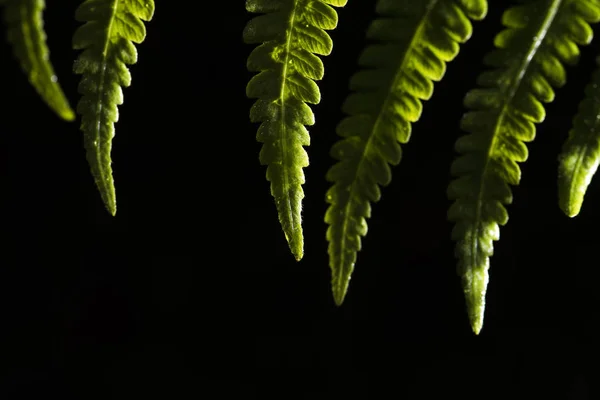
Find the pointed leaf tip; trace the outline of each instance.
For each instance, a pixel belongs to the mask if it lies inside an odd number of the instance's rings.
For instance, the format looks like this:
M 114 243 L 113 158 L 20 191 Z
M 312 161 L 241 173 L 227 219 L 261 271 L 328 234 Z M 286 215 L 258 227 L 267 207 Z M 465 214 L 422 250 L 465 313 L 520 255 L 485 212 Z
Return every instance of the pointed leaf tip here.
M 75 119 L 75 115 L 74 111 L 70 108 L 66 109 L 62 109 L 59 115 L 62 119 L 68 122 L 73 122 Z
M 467 304 L 471 328 L 475 335 L 479 335 L 480 331 L 482 330 L 484 318 L 485 304 L 481 302 L 477 302 L 475 303 L 469 303 Z
M 107 210 L 111 215 L 111 216 L 115 217 L 116 215 L 116 204 L 111 204 L 113 203 L 106 205 Z
M 116 214 L 117 209 L 115 189 L 112 180 L 105 185 L 98 181 L 96 183 L 101 195 L 101 198 L 106 210 L 108 211 L 110 215 L 114 217 Z
M 485 300 L 488 282 L 489 282 L 488 264 L 481 268 L 469 268 L 462 278 L 462 282 L 470 324 L 473 332 L 478 335 L 483 327 L 485 307 Z
M 475 335 L 479 335 L 480 332 L 483 326 L 484 315 L 485 307 L 485 303 L 474 299 L 467 295 L 467 306 L 468 316 L 470 324 L 472 330 Z M 485 291 L 482 295 L 485 296 Z
M 579 214 L 581 207 L 582 204 L 575 204 L 571 203 L 569 204 L 563 205 L 561 208 L 564 213 L 567 217 L 572 218 L 576 217 Z
M 483 326 L 483 318 L 478 316 L 473 319 L 471 319 L 471 326 L 472 330 L 475 335 L 479 335 L 480 332 Z
M 294 257 L 297 262 L 301 261 L 303 257 L 303 249 L 301 248 L 293 248 L 291 244 L 290 245 L 290 249 Z
M 343 303 L 345 298 L 346 292 L 335 291 L 333 295 L 334 295 L 334 301 L 337 307 L 341 306 Z
M 345 299 L 348 289 L 348 282 L 344 283 L 346 284 L 338 285 L 334 284 L 333 287 L 333 295 L 335 303 L 338 307 L 342 305 Z
M 284 231 L 285 236 L 288 243 L 289 248 L 296 261 L 300 261 L 303 257 L 304 252 L 303 249 L 304 242 L 302 228 L 298 229 L 292 229 L 289 231 Z

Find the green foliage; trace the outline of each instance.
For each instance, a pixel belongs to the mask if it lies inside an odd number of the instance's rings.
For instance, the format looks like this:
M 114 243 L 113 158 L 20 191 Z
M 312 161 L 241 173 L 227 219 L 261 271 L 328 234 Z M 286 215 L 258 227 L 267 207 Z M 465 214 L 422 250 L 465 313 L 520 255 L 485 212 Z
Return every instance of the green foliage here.
M 84 133 L 84 144 L 88 161 L 106 207 L 113 216 L 116 212 L 116 198 L 112 172 L 110 155 L 115 122 L 119 119 L 117 106 L 123 103 L 122 87 L 130 86 L 131 76 L 126 65 L 137 63 L 137 51 L 133 43 L 142 43 L 147 32 L 142 21 L 151 21 L 155 8 L 153 0 L 85 0 L 77 9 L 75 19 L 86 23 L 75 31 L 72 48 L 83 51 L 75 62 L 74 72 L 83 75 L 79 87 L 79 93 L 83 95 L 76 110 L 82 115 L 81 129 Z M 75 115 L 58 83 L 50 61 L 42 17 L 45 6 L 45 0 L 0 0 L 0 5 L 5 6 L 4 15 L 7 28 L 7 40 L 12 44 L 14 52 L 30 82 L 42 98 L 57 115 L 68 121 L 75 120 Z
M 565 65 L 575 65 L 579 57 L 579 46 L 589 44 L 593 36 L 590 24 L 600 21 L 600 0 L 523 0 L 523 4 L 506 10 L 502 20 L 506 28 L 495 37 L 495 48 L 483 61 L 491 69 L 478 76 L 478 88 L 467 93 L 464 102 L 469 111 L 462 117 L 461 128 L 468 133 L 457 140 L 455 148 L 459 155 L 450 168 L 453 178 L 448 188 L 448 197 L 454 201 L 448 212 L 448 219 L 455 223 L 451 238 L 456 242 L 457 272 L 461 277 L 472 329 L 477 335 L 482 327 L 490 257 L 493 253 L 493 241 L 499 239 L 499 227 L 509 221 L 506 206 L 512 202 L 511 185 L 518 185 L 521 173 L 517 163 L 527 160 L 528 152 L 525 143 L 534 140 L 536 124 L 545 119 L 544 103 L 554 101 L 554 89 L 566 84 Z M 329 207 L 325 216 L 334 301 L 339 305 L 343 303 L 371 213 L 371 204 L 381 199 L 381 187 L 391 183 L 391 166 L 397 165 L 401 158 L 401 144 L 408 142 L 412 125 L 420 118 L 423 102 L 432 96 L 434 83 L 443 78 L 446 66 L 459 53 L 459 44 L 467 41 L 472 33 L 471 21 L 483 19 L 487 12 L 487 0 L 379 0 L 376 7 L 377 16 L 366 33 L 371 42 L 360 56 L 359 69 L 350 80 L 350 93 L 342 108 L 347 115 L 337 128 L 337 134 L 343 138 L 331 148 L 331 156 L 338 161 L 328 172 L 326 178 L 333 183 L 326 196 Z M 319 5 L 331 15 L 325 28 L 333 29 L 337 21 L 334 11 L 317 1 L 249 0 L 246 5 L 248 11 L 268 14 L 254 19 L 247 25 L 244 36 L 247 43 L 263 43 L 249 56 L 248 69 L 261 72 L 248 84 L 247 96 L 258 99 L 251 111 L 251 121 L 262 123 L 257 138 L 264 144 L 260 157 L 262 163 L 269 165 L 267 175 L 283 227 L 293 253 L 300 259 L 302 246 L 300 211 L 304 178 L 301 168 L 309 164 L 303 146 L 310 142 L 304 126 L 314 124 L 313 114 L 305 103 L 317 103 L 320 98 L 318 89 L 312 80 L 323 78 L 323 66 L 308 46 L 321 42 L 321 55 L 332 51 L 328 35 L 315 28 L 312 43 L 296 38 L 298 29 L 310 28 L 312 22 L 296 24 L 297 19 L 310 14 L 302 6 Z M 600 75 L 596 75 L 560 159 L 560 203 L 567 214 L 574 215 L 578 212 L 586 188 L 600 161 L 600 139 L 597 132 L 600 115 L 597 87 L 600 83 Z
M 560 155 L 558 178 L 559 205 L 567 216 L 573 217 L 579 214 L 587 188 L 600 163 L 600 67 L 595 71 L 592 81 L 585 90 L 586 97 L 580 105 L 579 111 L 574 120 L 573 127 Z M 600 8 L 596 8 L 596 15 L 600 15 Z M 597 64 L 600 65 L 600 56 L 597 60 Z
M 328 171 L 327 180 L 335 183 L 327 193 L 326 200 L 330 204 L 324 220 L 330 225 L 327 231 L 334 300 L 339 305 L 343 302 L 361 245 L 361 237 L 367 234 L 367 221 L 371 213 L 371 202 L 376 202 L 382 197 L 378 185 L 387 186 L 391 180 L 391 171 L 388 164 L 397 165 L 402 157 L 399 143 L 407 143 L 411 133 L 411 124 L 420 118 L 423 100 L 428 100 L 433 94 L 433 81 L 439 81 L 445 74 L 446 64 L 457 56 L 460 43 L 466 42 L 473 34 L 470 19 L 483 19 L 487 11 L 487 2 L 483 0 L 451 0 L 415 2 L 411 0 L 395 1 L 380 0 L 377 4 L 378 17 L 369 28 L 367 37 L 376 43 L 369 45 L 362 54 L 359 61 L 360 70 L 351 79 L 350 88 L 353 92 L 344 103 L 343 111 L 349 115 L 338 125 L 337 132 L 343 138 L 332 147 L 331 156 L 340 161 Z
M 507 223 L 508 215 L 505 205 L 512 203 L 512 193 L 509 185 L 518 185 L 521 173 L 517 162 L 524 162 L 529 155 L 524 142 L 531 142 L 535 136 L 535 123 L 541 123 L 545 117 L 544 103 L 552 102 L 555 96 L 553 87 L 562 87 L 566 82 L 566 73 L 562 63 L 572 65 L 578 61 L 579 51 L 577 46 L 591 43 L 592 30 L 588 23 L 598 21 L 600 14 L 596 8 L 598 3 L 580 0 L 538 0 L 508 9 L 503 16 L 503 24 L 508 28 L 496 36 L 495 43 L 497 49 L 486 56 L 484 62 L 493 69 L 482 73 L 477 80 L 480 88 L 470 91 L 465 98 L 465 106 L 471 110 L 461 120 L 461 128 L 469 133 L 456 141 L 456 151 L 461 154 L 452 165 L 452 175 L 456 177 L 448 187 L 448 195 L 454 202 L 448 213 L 448 218 L 456 223 L 451 238 L 457 242 L 458 272 L 461 276 L 471 325 L 476 334 L 482 327 L 490 257 L 493 253 L 493 241 L 499 239 L 499 226 Z
M 77 111 L 82 117 L 81 128 L 84 134 L 84 144 L 88 161 L 105 205 L 113 216 L 116 212 L 116 198 L 111 163 L 111 148 L 114 135 L 114 124 L 118 119 L 118 107 L 123 101 L 122 87 L 128 87 L 131 82 L 131 75 L 126 65 L 137 63 L 137 50 L 133 43 L 140 43 L 145 39 L 146 31 L 143 21 L 149 21 L 153 17 L 155 6 L 153 0 L 86 0 L 78 7 L 75 17 L 77 21 L 86 22 L 75 33 L 73 39 L 73 48 L 83 50 L 74 66 L 74 72 L 83 76 L 79 86 L 79 93 L 83 95 L 77 107 Z
M 7 40 L 12 44 L 15 55 L 19 61 L 23 70 L 27 74 L 29 81 L 49 107 L 58 115 L 65 120 L 70 121 L 74 120 L 75 115 L 61 89 L 49 59 L 49 52 L 46 42 L 46 37 L 43 27 L 43 11 L 45 7 L 45 0 L 3 0 L 0 4 L 5 6 L 4 16 L 7 27 Z
M 451 238 L 456 242 L 457 272 L 461 276 L 471 327 L 477 335 L 482 328 L 489 269 L 494 241 L 499 239 L 500 227 L 509 221 L 506 206 L 512 202 L 511 186 L 519 184 L 521 172 L 518 164 L 528 158 L 526 143 L 534 139 L 537 125 L 545 119 L 544 104 L 554 101 L 555 89 L 566 84 L 565 65 L 577 64 L 581 46 L 589 44 L 593 38 L 592 23 L 600 22 L 600 0 L 523 0 L 521 5 L 507 9 L 501 18 L 505 28 L 494 39 L 496 49 L 483 58 L 489 69 L 478 76 L 477 87 L 466 94 L 464 103 L 468 111 L 462 118 L 461 127 L 467 133 L 456 141 L 457 158 L 452 164 L 448 197 L 454 202 L 448 211 L 448 219 L 455 223 Z M 484 19 L 488 9 L 487 0 L 378 0 L 376 7 L 377 16 L 366 34 L 371 43 L 361 53 L 358 70 L 350 80 L 350 93 L 342 108 L 347 115 L 336 128 L 341 139 L 330 150 L 336 162 L 325 176 L 332 183 L 325 200 L 330 204 L 326 214 L 333 296 L 338 306 L 344 299 L 371 213 L 372 204 L 381 198 L 381 188 L 391 182 L 391 166 L 399 164 L 402 144 L 408 142 L 413 124 L 421 118 L 422 102 L 431 98 L 435 82 L 443 79 L 447 64 L 459 54 L 460 45 L 472 37 L 472 21 Z M 310 138 L 306 127 L 316 122 L 309 104 L 319 104 L 321 95 L 316 82 L 324 77 L 325 66 L 318 56 L 331 54 L 333 43 L 326 31 L 336 28 L 339 16 L 333 7 L 346 6 L 346 0 L 246 0 L 246 11 L 259 14 L 248 22 L 243 33 L 244 42 L 258 45 L 247 59 L 248 70 L 257 73 L 247 85 L 246 96 L 256 100 L 250 111 L 250 121 L 260 123 L 256 139 L 263 144 L 259 158 L 267 168 L 266 175 L 291 252 L 298 261 L 303 257 L 303 239 L 301 215 L 304 175 Z M 151 21 L 155 7 L 153 0 L 84 0 L 78 8 L 74 18 L 85 23 L 74 32 L 73 49 L 83 50 L 74 64 L 74 72 L 82 75 L 78 108 L 88 162 L 105 205 L 113 216 L 116 212 L 116 198 L 111 166 L 111 148 L 118 108 L 123 101 L 122 89 L 132 83 L 128 66 L 137 62 L 137 45 L 146 38 L 145 21 Z M 578 215 L 587 188 L 600 162 L 600 59 L 559 159 L 559 205 L 568 216 Z M 25 73 L 44 101 L 64 120 L 75 119 L 51 66 L 42 19 L 44 0 L 1 0 L 8 29 L 7 36 Z
M 305 103 L 316 104 L 320 102 L 320 91 L 314 80 L 321 80 L 324 74 L 323 62 L 314 54 L 327 55 L 332 51 L 332 40 L 325 31 L 336 28 L 338 20 L 337 13 L 331 6 L 343 7 L 348 0 L 246 0 L 246 10 L 253 13 L 264 13 L 248 21 L 243 34 L 244 41 L 249 44 L 260 44 L 249 56 L 247 66 L 249 71 L 258 72 L 248 83 L 246 92 L 248 97 L 257 99 L 250 112 L 251 122 L 261 122 L 256 139 L 263 144 L 260 154 L 260 163 L 267 166 L 267 180 L 271 182 L 271 193 L 275 200 L 280 222 L 292 253 L 297 261 L 303 257 L 303 238 L 301 211 L 305 178 L 302 168 L 308 166 L 308 156 L 303 146 L 310 145 L 310 138 L 305 125 L 313 125 L 315 121 L 312 109 Z

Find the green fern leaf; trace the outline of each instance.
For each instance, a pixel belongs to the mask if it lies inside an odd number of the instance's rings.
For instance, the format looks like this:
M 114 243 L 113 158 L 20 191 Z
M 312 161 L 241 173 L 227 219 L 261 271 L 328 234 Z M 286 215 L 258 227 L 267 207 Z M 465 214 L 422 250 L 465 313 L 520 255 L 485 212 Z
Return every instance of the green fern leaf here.
M 422 109 L 421 101 L 429 99 L 433 92 L 433 82 L 443 78 L 446 68 L 446 63 L 454 59 L 459 51 L 459 44 L 467 41 L 472 33 L 471 19 L 483 19 L 487 12 L 487 2 L 483 0 L 439 0 L 419 1 L 407 0 L 393 1 L 379 0 L 376 10 L 378 17 L 367 31 L 367 37 L 379 43 L 369 45 L 360 56 L 359 64 L 362 69 L 351 78 L 350 89 L 354 92 L 344 101 L 343 110 L 348 115 L 337 127 L 337 134 L 343 138 L 332 147 L 331 155 L 339 161 L 328 171 L 327 180 L 334 183 L 327 193 L 326 200 L 330 205 L 326 213 L 328 249 L 332 274 L 332 290 L 336 304 L 341 305 L 346 295 L 358 252 L 361 248 L 361 237 L 367 234 L 367 220 L 372 212 L 370 202 L 377 202 L 381 195 L 379 185 L 386 186 L 392 181 L 389 164 L 397 165 L 402 157 L 400 144 L 408 142 L 411 132 L 411 124 L 419 119 Z
M 579 111 L 574 120 L 573 127 L 559 157 L 559 171 L 558 176 L 559 204 L 564 213 L 571 218 L 579 214 L 587 188 L 600 163 L 600 68 L 598 68 L 593 75 L 592 81 L 586 89 L 586 96 L 579 107 Z M 595 10 L 600 19 L 600 8 Z M 600 67 L 600 57 L 596 61 Z
M 70 121 L 74 120 L 75 116 L 58 82 L 49 58 L 49 52 L 46 42 L 46 35 L 43 28 L 43 11 L 45 7 L 45 0 L 6 0 L 0 3 L 5 6 L 4 18 L 7 26 L 7 39 L 12 45 L 14 53 L 31 84 L 46 103 L 56 114 L 65 120 Z
M 250 72 L 258 72 L 249 82 L 246 91 L 247 97 L 257 99 L 250 112 L 251 122 L 261 122 L 257 135 L 257 141 L 263 143 L 259 158 L 262 165 L 267 165 L 266 179 L 271 182 L 271 193 L 275 200 L 280 222 L 292 253 L 297 261 L 303 257 L 303 236 L 301 222 L 301 204 L 304 197 L 302 186 L 306 180 L 302 168 L 308 166 L 308 156 L 303 146 L 309 146 L 310 138 L 305 125 L 314 125 L 314 114 L 306 103 L 315 104 L 320 103 L 320 91 L 314 80 L 321 80 L 324 74 L 323 62 L 314 54 L 329 55 L 332 50 L 332 41 L 325 31 L 335 29 L 338 21 L 337 12 L 330 6 L 343 7 L 348 0 L 246 0 L 247 12 L 264 14 L 250 20 L 244 29 L 243 37 L 246 44 L 259 44 L 248 57 L 247 67 Z
M 77 112 L 82 116 L 81 129 L 84 134 L 84 144 L 88 161 L 97 186 L 106 207 L 113 216 L 116 212 L 116 198 L 111 163 L 111 148 L 114 135 L 114 123 L 118 121 L 118 107 L 123 101 L 122 87 L 128 87 L 131 82 L 131 76 L 126 64 L 135 64 L 137 60 L 137 50 L 132 42 L 140 44 L 145 39 L 146 29 L 142 21 L 150 21 L 154 13 L 155 5 L 153 0 L 86 0 L 77 8 L 75 20 L 86 23 L 78 28 L 73 37 L 73 47 L 77 50 L 83 49 L 74 66 L 74 72 L 83 76 L 78 89 L 82 97 L 77 107 Z
M 490 257 L 493 253 L 493 241 L 499 239 L 499 226 L 507 223 L 508 215 L 505 205 L 512 203 L 512 193 L 509 185 L 518 185 L 521 173 L 517 162 L 525 162 L 529 154 L 525 143 L 534 140 L 536 123 L 541 123 L 545 117 L 545 110 L 542 104 L 553 101 L 555 95 L 553 87 L 561 87 L 566 82 L 566 73 L 562 63 L 572 65 L 578 61 L 579 51 L 577 44 L 588 44 L 593 37 L 589 23 L 598 20 L 597 8 L 598 0 L 538 0 L 508 9 L 503 16 L 502 22 L 507 28 L 495 37 L 496 50 L 486 56 L 484 62 L 493 69 L 482 73 L 477 80 L 480 88 L 470 91 L 465 98 L 465 106 L 471 110 L 465 114 L 461 122 L 461 128 L 469 133 L 457 140 L 455 148 L 460 155 L 452 164 L 451 172 L 455 178 L 448 187 L 448 197 L 454 201 L 448 212 L 448 218 L 455 223 L 451 238 L 457 242 L 455 254 L 458 260 L 457 271 L 461 277 L 470 321 L 473 330 L 477 335 L 482 328 Z

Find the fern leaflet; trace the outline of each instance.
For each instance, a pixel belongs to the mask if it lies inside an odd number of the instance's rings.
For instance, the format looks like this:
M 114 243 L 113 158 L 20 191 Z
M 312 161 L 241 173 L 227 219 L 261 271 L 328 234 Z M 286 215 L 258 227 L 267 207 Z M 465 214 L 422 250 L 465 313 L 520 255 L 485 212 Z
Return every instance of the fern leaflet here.
M 314 125 L 314 114 L 306 103 L 315 104 L 320 103 L 320 91 L 314 80 L 321 80 L 324 74 L 323 62 L 314 54 L 329 55 L 332 50 L 332 40 L 325 31 L 336 28 L 338 19 L 337 12 L 330 6 L 343 7 L 348 0 L 246 0 L 246 11 L 253 13 L 263 13 L 249 21 L 243 32 L 244 41 L 248 44 L 259 44 L 248 57 L 247 67 L 250 72 L 258 72 L 249 82 L 246 91 L 247 97 L 257 99 L 250 111 L 251 122 L 261 122 L 257 135 L 257 141 L 263 143 L 259 158 L 262 165 L 267 165 L 267 180 L 271 182 L 271 193 L 275 200 L 280 222 L 292 253 L 297 261 L 303 257 L 303 236 L 301 222 L 301 203 L 304 196 L 302 185 L 306 181 L 302 168 L 308 166 L 308 156 L 303 146 L 309 146 L 310 138 L 305 125 Z
M 78 28 L 73 37 L 73 47 L 77 50 L 84 50 L 79 56 L 74 66 L 74 72 L 83 76 L 78 89 L 82 97 L 77 107 L 77 112 L 82 116 L 81 129 L 84 134 L 84 143 L 87 159 L 106 208 L 113 216 L 116 212 L 116 198 L 111 163 L 111 147 L 114 134 L 114 123 L 118 121 L 118 107 L 123 101 L 122 87 L 128 87 L 131 82 L 131 75 L 126 65 L 137 63 L 137 50 L 132 42 L 140 44 L 145 39 L 146 29 L 142 21 L 150 21 L 153 16 L 155 8 L 154 0 L 86 0 L 77 8 L 75 20 L 86 23 Z
M 352 92 L 343 105 L 343 111 L 349 115 L 337 126 L 337 134 L 343 138 L 332 147 L 331 154 L 338 162 L 328 171 L 327 180 L 334 183 L 327 193 L 326 200 L 330 205 L 324 219 L 329 225 L 327 235 L 334 300 L 339 305 L 343 303 L 361 244 L 361 237 L 367 234 L 367 221 L 371 213 L 371 202 L 377 202 L 381 197 L 379 185 L 386 186 L 392 181 L 389 164 L 397 165 L 402 157 L 400 144 L 408 142 L 411 132 L 411 124 L 419 119 L 422 109 L 422 101 L 430 98 L 433 92 L 433 82 L 443 78 L 446 68 L 446 63 L 454 59 L 459 51 L 459 44 L 467 41 L 472 33 L 471 19 L 483 19 L 487 12 L 487 2 L 483 0 L 440 0 L 418 1 L 408 0 L 392 1 L 380 0 L 375 10 L 379 16 L 368 29 L 367 38 L 377 42 L 366 47 L 359 60 L 361 70 L 352 77 L 350 84 Z
M 586 88 L 586 96 L 579 107 L 579 111 L 574 120 L 573 127 L 559 157 L 559 171 L 558 176 L 559 204 L 564 213 L 571 218 L 579 214 L 587 188 L 600 163 L 600 68 L 595 71 L 592 81 Z M 598 19 L 600 19 L 600 7 L 595 10 Z M 595 61 L 600 66 L 600 57 Z
M 65 120 L 70 121 L 74 120 L 75 115 L 58 82 L 49 58 L 49 52 L 46 42 L 46 35 L 43 28 L 43 11 L 45 7 L 45 0 L 6 0 L 0 3 L 5 6 L 4 16 L 7 27 L 7 39 L 12 44 L 14 53 L 31 84 L 49 107 L 58 115 Z
M 457 140 L 455 148 L 460 155 L 452 164 L 451 172 L 455 179 L 449 184 L 448 195 L 454 202 L 448 212 L 448 218 L 455 223 L 451 238 L 457 242 L 455 253 L 458 260 L 457 271 L 461 277 L 470 321 L 473 330 L 477 335 L 482 328 L 490 257 L 493 253 L 493 241 L 499 239 L 499 226 L 507 223 L 508 215 L 505 205 L 512 203 L 512 193 L 509 185 L 518 185 L 521 173 L 517 162 L 525 162 L 529 154 L 525 143 L 535 138 L 535 123 L 541 123 L 545 117 L 545 110 L 542 104 L 553 101 L 555 95 L 553 87 L 561 87 L 566 81 L 566 73 L 562 63 L 573 65 L 578 61 L 579 51 L 577 44 L 588 44 L 593 37 L 589 23 L 597 20 L 596 6 L 599 0 L 536 0 L 508 9 L 503 15 L 502 22 L 507 28 L 495 37 L 496 49 L 485 57 L 484 63 L 494 69 L 482 73 L 478 78 L 480 88 L 472 90 L 465 96 L 464 105 L 471 110 L 465 114 L 461 122 L 461 128 L 468 133 Z

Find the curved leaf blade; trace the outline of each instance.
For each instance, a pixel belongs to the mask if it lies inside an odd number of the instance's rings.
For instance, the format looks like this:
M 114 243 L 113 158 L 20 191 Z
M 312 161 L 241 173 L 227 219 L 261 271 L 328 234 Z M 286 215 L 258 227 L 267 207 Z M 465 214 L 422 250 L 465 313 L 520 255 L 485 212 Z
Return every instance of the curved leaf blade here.
M 114 133 L 114 123 L 118 121 L 118 105 L 123 104 L 123 94 L 122 87 L 128 87 L 131 82 L 131 75 L 126 65 L 137 63 L 137 50 L 133 43 L 142 43 L 146 35 L 146 29 L 142 21 L 151 21 L 155 8 L 154 0 L 86 0 L 78 7 L 75 17 L 78 22 L 86 22 L 76 30 L 73 39 L 73 49 L 83 50 L 74 64 L 74 72 L 82 75 L 78 90 L 82 97 L 77 107 L 77 112 L 82 116 L 81 129 L 84 134 L 84 143 L 87 159 L 103 201 L 108 211 L 114 216 L 116 212 L 116 197 L 111 162 L 111 150 Z
M 596 61 L 598 67 L 594 73 L 591 83 L 586 87 L 585 98 L 580 104 L 578 113 L 574 119 L 573 126 L 565 143 L 559 158 L 558 184 L 559 206 L 567 216 L 574 217 L 578 215 L 581 209 L 587 189 L 600 163 L 600 56 Z M 600 8 L 597 8 L 597 15 L 600 20 Z
M 246 11 L 253 13 L 263 13 L 249 21 L 243 32 L 244 41 L 248 44 L 259 44 L 248 57 L 247 67 L 250 72 L 259 72 L 249 82 L 246 89 L 247 98 L 257 99 L 250 112 L 251 122 L 261 123 L 257 135 L 257 141 L 263 143 L 259 158 L 261 165 L 267 165 L 266 179 L 271 182 L 270 189 L 275 201 L 279 219 L 290 249 L 297 262 L 303 257 L 304 245 L 301 216 L 302 200 L 304 196 L 302 185 L 306 182 L 303 170 L 309 163 L 308 156 L 303 146 L 310 145 L 310 137 L 305 125 L 314 125 L 314 115 L 307 103 L 316 104 L 320 103 L 320 92 L 315 80 L 321 80 L 324 74 L 323 62 L 315 55 L 330 55 L 333 45 L 329 35 L 324 31 L 336 28 L 338 20 L 337 13 L 331 6 L 342 7 L 348 0 L 246 0 Z
M 423 101 L 432 97 L 434 82 L 443 79 L 447 64 L 457 56 L 460 43 L 466 42 L 472 35 L 472 20 L 483 19 L 487 12 L 487 2 L 483 0 L 437 0 L 421 1 L 405 0 L 393 1 L 379 0 L 376 10 L 378 16 L 367 32 L 368 39 L 377 42 L 366 47 L 359 59 L 360 70 L 351 78 L 350 87 L 352 92 L 343 104 L 343 110 L 348 116 L 337 126 L 337 134 L 343 138 L 331 148 L 331 156 L 339 161 L 328 171 L 327 180 L 333 183 L 326 196 L 326 200 L 330 205 L 326 214 L 328 249 L 332 274 L 332 290 L 336 304 L 341 305 L 345 298 L 361 244 L 361 238 L 367 234 L 367 220 L 371 214 L 371 203 L 379 200 L 381 195 L 379 186 L 387 186 L 391 181 L 390 165 L 397 165 L 402 157 L 400 143 L 408 142 L 411 132 L 411 125 L 420 118 Z
M 75 114 L 71 108 L 61 88 L 49 58 L 49 50 L 46 43 L 46 36 L 43 26 L 43 11 L 45 7 L 45 0 L 6 0 L 0 4 L 5 5 L 4 16 L 7 27 L 7 39 L 12 45 L 15 56 L 19 61 L 22 69 L 27 76 L 29 81 L 43 100 L 58 116 L 67 121 L 75 120 Z
M 521 172 L 517 163 L 526 161 L 529 153 L 525 144 L 535 139 L 535 123 L 541 123 L 545 117 L 545 110 L 542 104 L 555 100 L 554 87 L 560 87 L 566 83 L 566 73 L 563 64 L 573 65 L 577 63 L 579 55 L 578 45 L 588 44 L 593 37 L 589 23 L 594 21 L 586 11 L 590 2 L 581 0 L 538 0 L 508 9 L 503 15 L 502 22 L 507 28 L 497 35 L 494 42 L 497 49 L 487 55 L 483 61 L 493 69 L 483 72 L 478 79 L 479 87 L 466 94 L 464 102 L 469 111 L 462 117 L 461 128 L 468 133 L 457 140 L 455 148 L 459 155 L 452 165 L 451 172 L 455 179 L 449 184 L 448 197 L 454 201 L 448 212 L 448 219 L 455 223 L 451 236 L 456 243 L 455 254 L 458 260 L 457 271 L 461 277 L 471 326 L 476 335 L 482 329 L 485 306 L 485 296 L 489 279 L 489 259 L 493 254 L 493 241 L 499 240 L 500 226 L 508 223 L 508 214 L 505 205 L 512 203 L 512 192 L 509 185 L 516 185 L 520 182 Z

